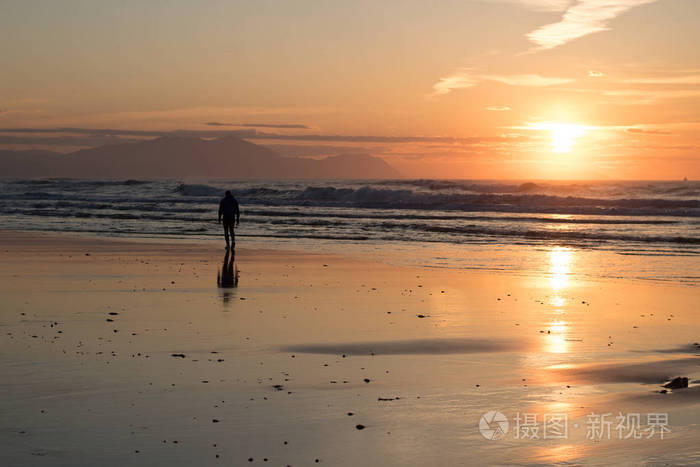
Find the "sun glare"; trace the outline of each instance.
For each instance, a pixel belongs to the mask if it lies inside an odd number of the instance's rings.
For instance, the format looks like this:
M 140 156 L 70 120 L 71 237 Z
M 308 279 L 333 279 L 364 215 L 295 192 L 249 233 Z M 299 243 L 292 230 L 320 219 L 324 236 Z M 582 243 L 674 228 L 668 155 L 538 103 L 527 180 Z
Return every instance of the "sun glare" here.
M 552 150 L 557 153 L 570 153 L 576 143 L 576 140 L 587 134 L 589 127 L 582 125 L 568 123 L 552 122 L 541 122 L 543 123 L 530 124 L 526 129 L 545 131 L 550 132 Z
M 575 144 L 576 139 L 580 138 L 586 134 L 586 130 L 584 126 L 580 125 L 560 123 L 551 123 L 547 125 L 551 135 L 551 144 L 554 151 L 558 153 L 569 153 Z

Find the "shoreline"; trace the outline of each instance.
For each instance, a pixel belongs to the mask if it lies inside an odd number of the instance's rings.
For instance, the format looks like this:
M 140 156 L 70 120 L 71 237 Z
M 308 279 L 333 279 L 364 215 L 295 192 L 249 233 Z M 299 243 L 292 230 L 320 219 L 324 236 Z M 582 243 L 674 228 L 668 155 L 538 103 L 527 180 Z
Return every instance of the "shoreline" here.
M 587 281 L 616 281 L 674 285 L 689 287 L 700 287 L 700 276 L 694 275 L 694 254 L 685 255 L 674 251 L 668 254 L 625 252 L 614 250 L 589 248 L 557 242 L 536 245 L 510 244 L 463 244 L 420 242 L 405 244 L 393 243 L 325 241 L 285 238 L 267 238 L 251 236 L 242 238 L 236 253 L 247 254 L 251 251 L 296 255 L 323 255 L 338 256 L 346 259 L 401 267 L 461 272 L 478 274 L 485 273 L 535 277 L 551 274 L 562 274 L 557 269 L 565 268 L 564 275 L 579 275 Z M 160 236 L 106 235 L 93 232 L 78 232 L 0 229 L 0 235 L 11 235 L 17 237 L 38 237 L 62 239 L 68 243 L 78 238 L 93 242 L 111 242 L 115 248 L 119 243 L 153 245 L 184 245 L 191 249 L 208 254 L 218 250 L 223 252 L 223 235 L 203 238 L 193 237 Z M 582 257 L 580 261 L 572 260 L 577 264 L 553 265 L 551 256 L 561 254 L 557 252 L 569 252 Z M 616 264 L 611 275 L 607 264 Z

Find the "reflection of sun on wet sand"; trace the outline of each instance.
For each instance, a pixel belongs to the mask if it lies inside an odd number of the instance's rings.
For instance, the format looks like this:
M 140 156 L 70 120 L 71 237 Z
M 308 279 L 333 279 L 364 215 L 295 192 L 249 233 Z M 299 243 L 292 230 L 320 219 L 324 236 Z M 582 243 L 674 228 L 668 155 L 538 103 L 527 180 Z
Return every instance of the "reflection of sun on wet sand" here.
M 112 241 L 0 231 L 0 286 L 4 306 L 0 308 L 1 434 L 4 465 L 61 465 L 67 456 L 90 465 L 248 465 L 248 461 L 297 466 L 318 461 L 328 465 L 465 465 L 477 457 L 482 464 L 638 464 L 651 457 L 675 465 L 697 457 L 698 383 L 697 288 L 637 281 L 589 280 L 578 274 L 580 265 L 599 257 L 569 247 L 513 250 L 525 261 L 540 261 L 549 266 L 540 274 L 510 274 L 403 267 L 332 255 L 246 249 L 222 257 L 214 246 L 170 242 Z M 591 412 L 668 412 L 671 431 L 664 440 L 594 442 L 586 439 L 586 418 Z M 566 414 L 570 423 L 568 440 L 514 439 L 515 415 Z M 510 430 L 498 441 L 486 440 L 478 431 L 479 418 L 487 411 L 499 411 L 510 421 Z M 661 390 L 663 383 L 678 376 L 689 377 L 689 388 Z M 238 262 L 245 265 L 245 282 L 238 282 Z

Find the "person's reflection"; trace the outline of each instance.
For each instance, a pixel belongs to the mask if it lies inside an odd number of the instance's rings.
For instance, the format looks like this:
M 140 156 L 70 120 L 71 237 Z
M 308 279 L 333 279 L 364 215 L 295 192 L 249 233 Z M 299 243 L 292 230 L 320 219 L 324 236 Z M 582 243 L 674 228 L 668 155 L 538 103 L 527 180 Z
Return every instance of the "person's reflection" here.
M 230 290 L 224 290 L 222 297 L 224 303 L 228 303 L 231 299 L 233 295 L 232 289 L 238 288 L 239 272 L 236 264 L 235 263 L 235 250 L 231 249 L 226 251 L 222 267 L 217 276 L 217 284 L 220 289 L 228 289 Z

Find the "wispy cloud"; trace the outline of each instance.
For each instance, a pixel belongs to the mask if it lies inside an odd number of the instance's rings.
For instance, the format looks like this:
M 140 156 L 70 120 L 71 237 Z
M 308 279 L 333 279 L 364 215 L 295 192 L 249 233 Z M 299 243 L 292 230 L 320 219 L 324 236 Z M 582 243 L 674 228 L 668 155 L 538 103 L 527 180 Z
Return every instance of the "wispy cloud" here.
M 630 98 L 635 99 L 635 102 L 631 102 L 629 103 L 645 104 L 664 99 L 683 99 L 696 98 L 700 97 L 700 90 L 658 90 L 636 89 L 625 89 L 623 90 L 607 90 L 602 92 L 603 96 Z
M 508 106 L 487 106 L 485 109 L 489 111 L 509 111 L 512 109 Z
M 127 136 L 144 138 L 151 137 L 176 136 L 189 137 L 214 138 L 228 136 L 234 136 L 246 139 L 297 141 L 365 143 L 447 143 L 478 144 L 492 142 L 499 142 L 505 139 L 516 139 L 520 136 L 451 137 L 447 136 L 400 136 L 378 135 L 339 135 L 299 134 L 291 135 L 261 132 L 254 129 L 238 130 L 145 130 L 111 129 L 69 128 L 64 127 L 56 128 L 27 128 L 0 128 L 0 134 L 35 135 L 39 138 L 48 135 L 73 135 L 98 137 L 99 136 Z
M 496 81 L 513 86 L 531 86 L 538 87 L 551 86 L 573 82 L 573 79 L 567 78 L 544 77 L 537 74 L 520 74 L 518 75 L 507 75 L 497 76 L 491 75 L 483 76 L 484 80 Z
M 255 123 L 238 123 L 216 122 L 205 122 L 204 124 L 208 126 L 230 126 L 234 127 L 257 128 L 267 128 L 290 129 L 312 129 L 308 126 L 303 124 L 277 124 Z
M 515 4 L 530 10 L 536 11 L 557 12 L 566 10 L 568 6 L 572 3 L 572 0 L 481 0 L 482 2 L 489 3 L 506 3 Z
M 634 127 L 630 127 L 625 129 L 626 132 L 635 134 L 658 135 L 669 135 L 672 133 L 666 130 L 647 128 Z
M 635 7 L 654 2 L 658 0 L 579 0 L 568 8 L 559 22 L 545 25 L 527 34 L 526 37 L 532 42 L 537 45 L 540 50 L 558 47 L 578 38 L 599 32 L 609 30 L 608 24 L 612 19 Z
M 589 70 L 588 75 L 590 77 L 601 77 L 605 75 L 602 72 L 593 70 Z
M 347 153 L 365 153 L 380 154 L 384 153 L 385 145 L 362 145 L 330 144 L 296 143 L 292 142 L 291 144 L 279 143 L 268 143 L 262 142 L 262 145 L 281 155 L 291 157 L 305 157 L 326 156 Z
M 143 141 L 143 138 L 124 136 L 94 135 L 81 136 L 75 135 L 65 135 L 39 136 L 31 134 L 7 135 L 0 133 L 0 148 L 4 146 L 35 146 L 51 147 L 56 150 L 60 148 L 61 152 L 65 151 L 65 147 L 70 149 L 77 148 L 86 148 L 109 145 Z
M 622 80 L 623 83 L 634 84 L 683 84 L 700 85 L 700 74 L 696 75 L 677 76 L 665 77 L 651 77 L 635 78 Z
M 450 75 L 441 78 L 437 83 L 433 85 L 434 95 L 441 95 L 446 94 L 455 89 L 459 89 L 472 87 L 478 84 L 480 80 L 476 77 L 472 75 L 467 71 L 458 71 Z
M 441 78 L 433 87 L 433 95 L 443 95 L 448 93 L 453 90 L 473 87 L 484 81 L 492 81 L 514 86 L 531 86 L 538 87 L 551 86 L 569 83 L 574 80 L 569 78 L 546 77 L 536 74 L 498 75 L 488 75 L 475 73 L 469 69 L 460 69 L 449 75 Z

